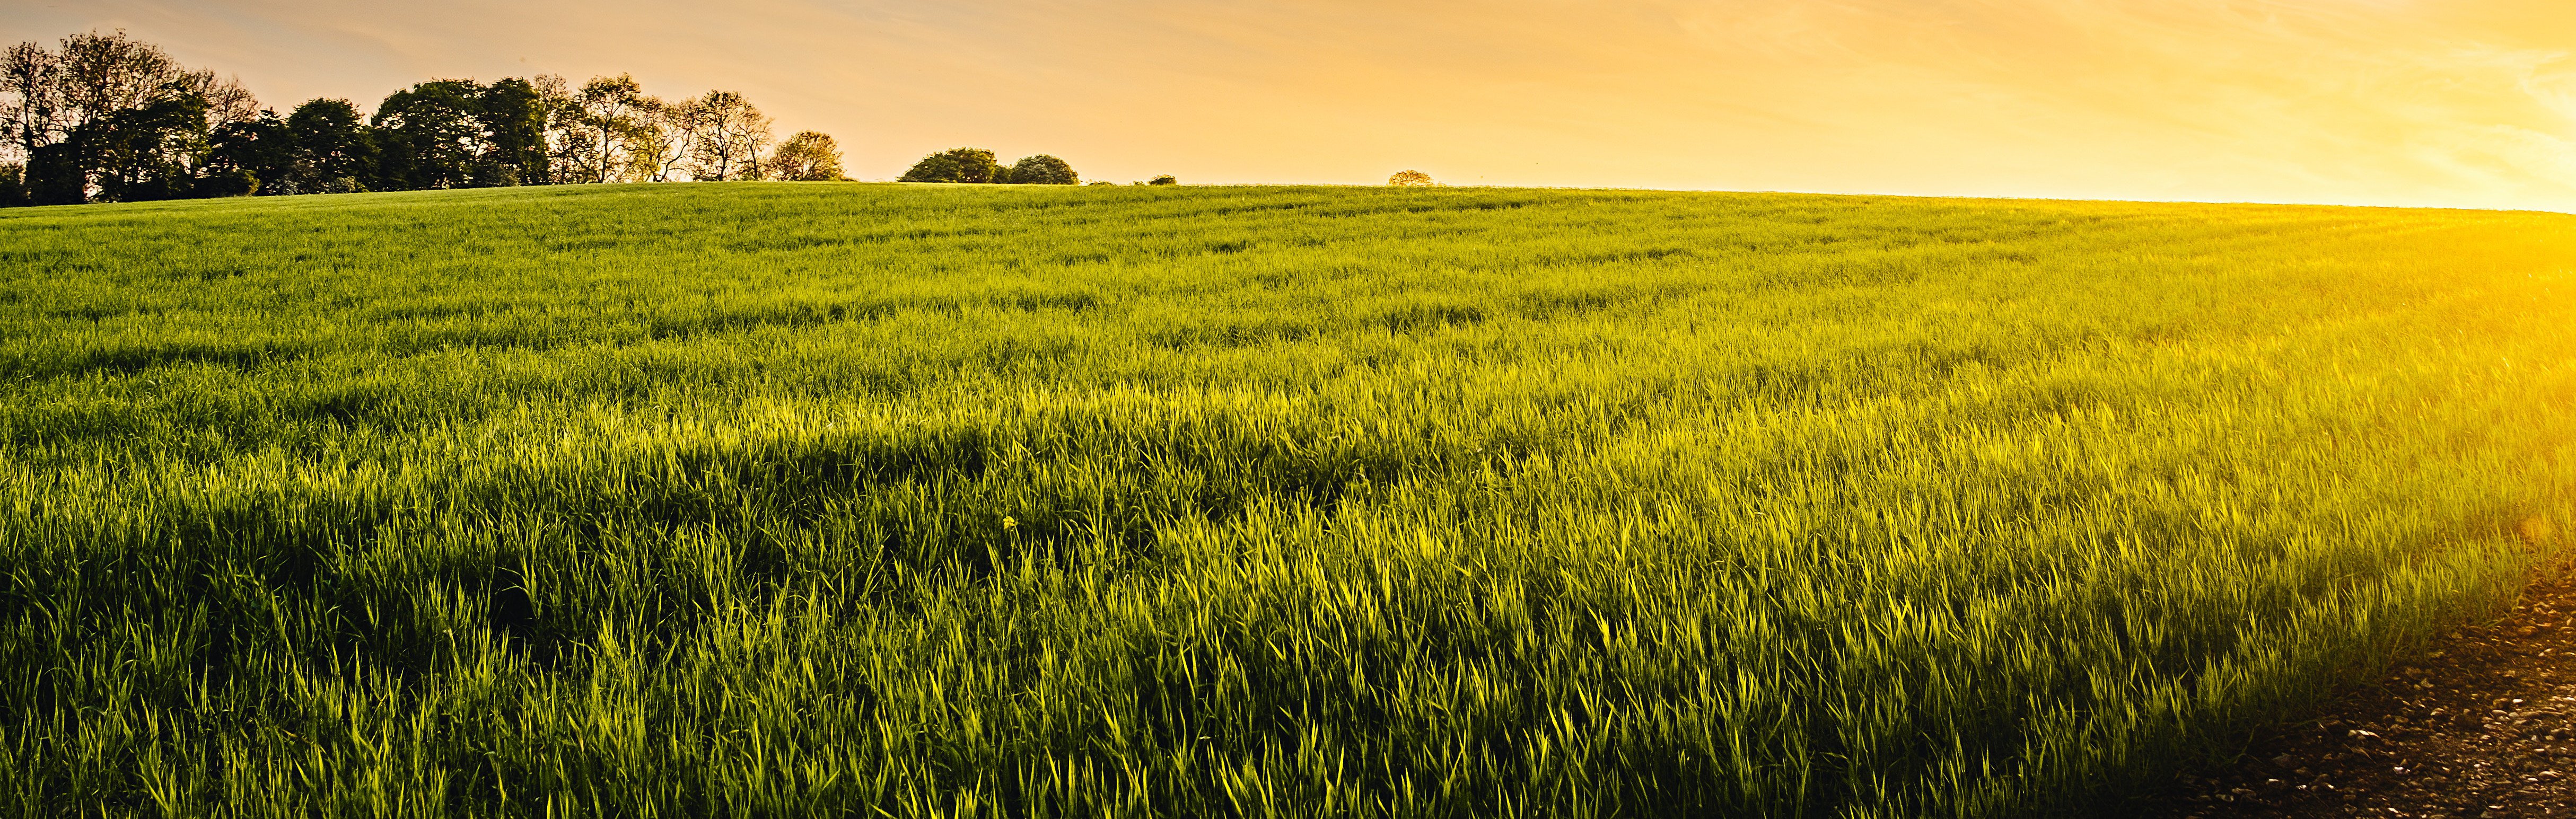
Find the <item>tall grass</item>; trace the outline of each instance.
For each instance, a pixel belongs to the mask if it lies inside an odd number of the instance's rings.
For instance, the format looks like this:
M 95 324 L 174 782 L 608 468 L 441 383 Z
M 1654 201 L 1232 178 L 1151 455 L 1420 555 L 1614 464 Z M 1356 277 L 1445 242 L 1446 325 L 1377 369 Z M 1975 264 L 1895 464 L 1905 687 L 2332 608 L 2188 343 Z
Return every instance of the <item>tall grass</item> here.
M 1521 190 L 1018 188 L 751 184 L 333 196 L 0 213 L 0 810 L 71 816 L 2008 816 L 2108 807 L 2461 621 L 2496 611 L 2576 521 L 2576 218 L 2522 213 Z

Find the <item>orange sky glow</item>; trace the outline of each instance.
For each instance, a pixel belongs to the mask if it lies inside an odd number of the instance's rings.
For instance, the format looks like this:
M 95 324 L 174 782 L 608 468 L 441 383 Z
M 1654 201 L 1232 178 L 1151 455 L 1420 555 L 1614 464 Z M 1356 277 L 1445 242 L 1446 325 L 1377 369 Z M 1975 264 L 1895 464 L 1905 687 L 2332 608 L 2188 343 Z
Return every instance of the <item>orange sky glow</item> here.
M 2576 1 L 2554 0 L 1226 0 L 735 0 L 348 2 L 307 0 L 0 0 L 0 38 L 49 41 L 78 30 L 123 28 L 195 65 L 235 74 L 278 109 L 317 96 L 350 98 L 369 110 L 394 88 L 428 78 L 632 72 L 651 93 L 677 98 L 715 88 L 744 91 L 787 131 L 822 129 L 841 140 L 852 177 L 889 180 L 926 152 L 961 145 L 989 146 L 1006 160 L 1041 151 L 1066 158 L 1088 178 L 1127 181 L 1169 172 L 1190 183 L 1381 183 L 1392 171 L 1419 167 L 1445 183 L 2576 209 Z

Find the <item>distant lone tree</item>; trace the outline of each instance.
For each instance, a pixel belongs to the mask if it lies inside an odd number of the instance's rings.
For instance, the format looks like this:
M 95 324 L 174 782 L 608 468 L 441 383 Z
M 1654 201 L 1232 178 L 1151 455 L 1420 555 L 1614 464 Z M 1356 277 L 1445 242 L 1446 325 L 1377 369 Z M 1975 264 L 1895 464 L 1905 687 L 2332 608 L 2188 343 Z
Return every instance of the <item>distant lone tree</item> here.
M 1166 174 L 1155 177 L 1145 184 L 1152 185 L 1175 185 L 1179 184 L 1177 180 L 1174 176 Z
M 1079 185 L 1079 177 L 1069 163 L 1050 155 L 1033 155 L 1019 160 L 1008 170 L 1008 182 L 1019 184 Z
M 1388 179 L 1388 184 L 1392 186 L 1432 186 L 1437 184 L 1429 174 L 1416 170 L 1407 169 L 1394 174 Z
M 834 139 L 827 134 L 815 131 L 800 131 L 779 144 L 764 168 L 773 178 L 783 181 L 835 181 L 842 178 L 841 154 Z
M 989 149 L 962 147 L 933 154 L 920 161 L 897 180 L 902 182 L 993 183 L 1004 173 Z

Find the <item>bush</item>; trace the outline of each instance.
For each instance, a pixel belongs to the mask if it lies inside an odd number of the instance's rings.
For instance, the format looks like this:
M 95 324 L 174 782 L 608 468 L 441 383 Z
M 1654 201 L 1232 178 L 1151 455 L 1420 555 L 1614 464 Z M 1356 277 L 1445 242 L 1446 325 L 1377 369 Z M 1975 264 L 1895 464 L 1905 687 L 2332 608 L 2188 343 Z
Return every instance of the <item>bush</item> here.
M 998 181 L 1004 173 L 989 149 L 961 147 L 926 156 L 897 180 L 903 182 L 989 183 Z
M 1424 172 L 1408 169 L 1393 174 L 1389 179 L 1388 184 L 1392 186 L 1433 186 L 1437 184 L 1430 175 Z
M 1179 184 L 1175 176 L 1168 175 L 1160 175 L 1147 182 L 1148 185 L 1175 185 Z
M 86 204 L 89 200 L 87 191 L 88 177 L 73 143 L 58 143 L 36 148 L 25 168 L 24 184 L 32 203 L 40 205 Z
M 1056 157 L 1041 154 L 1022 158 L 1008 170 L 1008 181 L 1017 184 L 1041 184 L 1070 185 L 1079 184 L 1079 176 L 1068 163 Z
M 24 182 L 24 165 L 15 163 L 0 164 L 0 208 L 26 206 L 32 203 Z
M 195 191 L 196 195 L 203 198 L 250 196 L 258 191 L 260 182 L 254 173 L 246 168 L 213 172 L 198 182 Z

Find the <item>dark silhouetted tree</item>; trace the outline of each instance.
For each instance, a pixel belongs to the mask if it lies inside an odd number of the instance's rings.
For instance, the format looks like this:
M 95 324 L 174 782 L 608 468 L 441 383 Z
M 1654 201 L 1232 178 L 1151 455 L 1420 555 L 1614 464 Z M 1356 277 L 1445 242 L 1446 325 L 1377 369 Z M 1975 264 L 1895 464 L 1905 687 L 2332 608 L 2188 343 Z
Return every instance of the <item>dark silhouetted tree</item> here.
M 76 153 L 90 160 L 89 174 L 101 201 L 150 201 L 200 196 L 198 174 L 207 162 L 211 148 L 204 97 L 175 82 L 166 87 L 164 95 L 140 107 L 121 110 L 76 129 L 70 142 Z M 206 195 L 248 195 L 255 186 L 246 174 L 235 170 L 201 192 Z
M 384 188 L 375 175 L 377 160 L 373 137 L 353 103 L 338 99 L 316 99 L 307 101 L 286 118 L 285 126 L 292 149 L 292 187 L 298 193 L 345 193 Z
M 484 86 L 468 80 L 434 80 L 390 95 L 378 109 L 374 124 L 378 139 L 379 179 L 392 188 L 433 189 L 541 184 L 551 181 L 545 132 L 547 113 L 542 96 L 528 79 L 508 78 Z
M 224 124 L 212 131 L 207 166 L 211 173 L 246 173 L 258 181 L 257 192 L 274 195 L 300 192 L 294 180 L 295 150 L 287 125 L 272 111 L 264 111 L 252 120 Z
M 0 118 L 4 118 L 8 130 L 6 150 L 13 156 L 25 157 L 41 147 L 57 143 L 67 136 L 67 129 L 60 127 L 64 106 L 58 74 L 61 70 L 59 55 L 34 42 L 15 44 L 0 52 L 0 94 L 8 95 L 7 101 L 0 101 Z
M 546 134 L 548 115 L 546 100 L 530 80 L 506 77 L 481 88 L 474 117 L 484 132 L 472 176 L 477 186 L 536 185 L 552 183 Z
M 85 202 L 91 195 L 162 198 L 197 189 L 191 180 L 163 175 L 174 168 L 192 174 L 203 171 L 205 138 L 218 128 L 255 119 L 258 102 L 237 80 L 220 79 L 210 71 L 188 71 L 156 46 L 132 39 L 120 31 L 111 34 L 87 33 L 64 38 L 56 50 L 28 41 L 0 51 L 0 121 L 9 133 L 0 144 L 0 159 L 24 157 L 26 182 L 38 200 L 50 203 Z M 169 118 L 178 110 L 193 111 L 203 122 L 184 128 Z M 114 181 L 101 177 L 108 172 L 120 175 Z
M 1158 175 L 1145 184 L 1157 186 L 1175 185 L 1179 184 L 1175 176 L 1167 175 Z
M 477 116 L 482 88 L 466 80 L 437 80 L 421 83 L 388 96 L 375 112 L 373 125 L 379 138 L 379 177 L 391 189 L 443 189 L 475 186 L 474 174 L 483 137 Z

